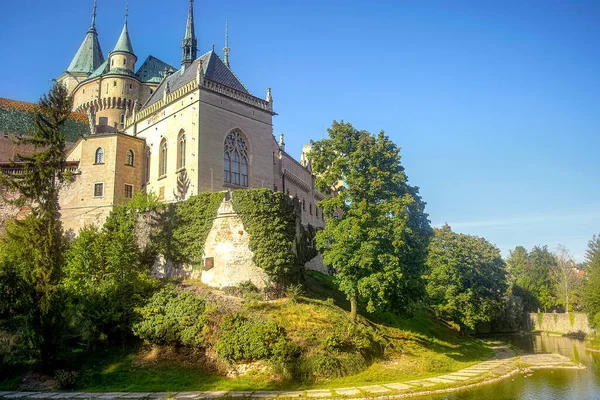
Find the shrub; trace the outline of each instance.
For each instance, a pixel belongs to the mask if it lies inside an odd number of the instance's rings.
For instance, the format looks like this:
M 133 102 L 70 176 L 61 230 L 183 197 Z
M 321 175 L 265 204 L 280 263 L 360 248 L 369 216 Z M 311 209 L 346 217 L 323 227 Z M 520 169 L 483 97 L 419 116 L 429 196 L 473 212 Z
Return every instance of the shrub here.
M 57 370 L 55 373 L 55 379 L 57 383 L 59 389 L 65 390 L 66 389 L 72 389 L 76 387 L 79 376 L 78 372 L 69 370 Z
M 165 344 L 198 347 L 204 344 L 206 334 L 209 328 L 208 319 L 211 311 L 204 300 L 193 294 L 169 285 L 153 295 L 146 305 L 135 310 L 142 320 L 133 325 L 133 333 L 145 341 L 155 344 Z
M 290 302 L 293 304 L 297 303 L 299 299 L 304 293 L 303 289 L 302 284 L 298 284 L 296 285 L 290 285 L 287 290 L 286 292 L 287 296 L 288 297 Z
M 221 325 L 221 334 L 216 344 L 216 351 L 218 356 L 223 359 L 230 362 L 239 361 L 253 361 L 261 359 L 269 359 L 280 362 L 287 362 L 295 357 L 299 354 L 299 350 L 298 346 L 289 341 L 285 336 L 284 330 L 272 321 L 251 320 L 238 313 L 225 317 Z

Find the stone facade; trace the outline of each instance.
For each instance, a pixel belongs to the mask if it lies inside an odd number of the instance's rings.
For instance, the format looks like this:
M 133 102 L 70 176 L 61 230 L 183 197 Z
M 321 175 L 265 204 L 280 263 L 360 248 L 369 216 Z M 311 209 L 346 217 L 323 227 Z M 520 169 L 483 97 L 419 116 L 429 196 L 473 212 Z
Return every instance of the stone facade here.
M 130 136 L 118 133 L 92 135 L 85 139 L 80 139 L 71 150 L 67 156 L 67 161 L 78 162 L 78 167 L 74 172 L 74 181 L 62 189 L 60 195 L 61 214 L 64 228 L 77 232 L 86 225 L 102 225 L 115 205 L 132 196 L 137 192 L 145 190 L 145 183 L 143 178 L 145 145 L 143 140 Z M 102 154 L 102 160 L 97 159 L 100 150 Z M 97 184 L 102 186 L 101 194 L 98 189 Z

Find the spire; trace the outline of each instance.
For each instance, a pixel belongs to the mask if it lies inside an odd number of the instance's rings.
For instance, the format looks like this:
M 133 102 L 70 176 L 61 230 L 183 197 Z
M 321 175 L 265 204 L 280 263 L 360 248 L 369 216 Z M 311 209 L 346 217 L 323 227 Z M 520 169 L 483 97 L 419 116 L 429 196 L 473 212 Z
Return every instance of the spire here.
M 189 10 L 188 15 L 185 35 L 183 39 L 182 46 L 182 66 L 187 66 L 191 64 L 197 57 L 197 39 L 195 33 L 194 23 L 193 6 L 193 0 L 190 0 Z
M 228 46 L 228 22 L 226 19 L 226 29 L 225 42 L 225 46 L 223 49 L 224 58 L 224 62 L 228 68 L 229 67 L 230 67 L 229 59 L 229 55 L 230 49 Z
M 101 65 L 104 61 L 104 57 L 100 45 L 95 25 L 96 13 L 96 0 L 94 1 L 91 25 L 85 37 L 76 54 L 67 68 L 67 72 L 74 73 L 85 73 L 89 75 Z
M 128 31 L 128 21 L 129 11 L 128 2 L 127 0 L 126 7 L 125 20 L 123 29 L 116 45 L 112 52 L 125 52 L 130 54 L 135 55 L 132 45 L 130 37 Z
M 95 27 L 96 13 L 97 4 L 96 0 L 94 0 L 93 10 L 92 17 L 92 23 L 90 29 L 95 31 Z

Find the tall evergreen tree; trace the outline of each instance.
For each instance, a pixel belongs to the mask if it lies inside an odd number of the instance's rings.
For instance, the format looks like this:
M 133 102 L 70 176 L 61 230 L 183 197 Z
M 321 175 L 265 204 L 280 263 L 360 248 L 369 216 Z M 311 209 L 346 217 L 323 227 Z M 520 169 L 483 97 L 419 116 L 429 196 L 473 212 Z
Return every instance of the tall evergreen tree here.
M 586 252 L 586 279 L 584 284 L 583 297 L 585 306 L 591 323 L 596 329 L 600 328 L 600 235 L 598 236 L 594 235 L 588 244 L 588 248 Z
M 39 110 L 35 118 L 35 128 L 30 135 L 19 139 L 20 143 L 33 146 L 34 151 L 31 155 L 18 154 L 16 160 L 23 171 L 20 175 L 0 175 L 0 183 L 10 192 L 15 192 L 19 194 L 18 198 L 9 200 L 19 206 L 27 206 L 32 213 L 23 221 L 17 221 L 8 227 L 2 245 L 2 270 L 16 271 L 26 286 L 31 289 L 30 302 L 32 307 L 27 309 L 29 327 L 33 332 L 43 364 L 48 364 L 56 348 L 53 344 L 58 313 L 56 309 L 56 295 L 59 285 L 65 245 L 59 211 L 59 194 L 60 186 L 65 180 L 65 149 L 66 141 L 61 129 L 71 114 L 72 101 L 65 87 L 61 85 L 54 85 L 47 95 L 43 95 L 39 102 Z
M 333 267 L 340 288 L 350 299 L 352 318 L 356 319 L 358 300 L 364 301 L 369 312 L 385 308 L 400 312 L 408 309 L 412 303 L 424 295 L 422 276 L 431 229 L 424 209 L 425 205 L 418 193 L 418 188 L 410 186 L 400 160 L 399 148 L 382 132 L 377 135 L 355 129 L 350 123 L 334 122 L 332 127 L 328 129 L 328 138 L 312 143 L 311 159 L 313 170 L 317 177 L 316 186 L 321 191 L 335 196 L 322 200 L 319 205 L 327 216 L 325 228 L 316 234 L 317 245 L 322 250 L 325 263 Z

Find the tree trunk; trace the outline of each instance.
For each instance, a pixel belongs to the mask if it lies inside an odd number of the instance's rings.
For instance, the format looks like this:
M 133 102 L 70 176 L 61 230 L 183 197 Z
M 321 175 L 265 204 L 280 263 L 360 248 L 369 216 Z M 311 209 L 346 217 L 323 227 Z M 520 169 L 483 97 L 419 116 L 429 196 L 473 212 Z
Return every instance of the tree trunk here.
M 351 307 L 351 317 L 353 322 L 355 323 L 357 320 L 357 300 L 356 295 L 352 295 L 350 299 Z

